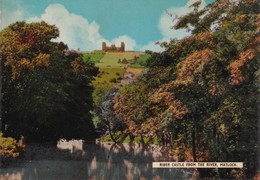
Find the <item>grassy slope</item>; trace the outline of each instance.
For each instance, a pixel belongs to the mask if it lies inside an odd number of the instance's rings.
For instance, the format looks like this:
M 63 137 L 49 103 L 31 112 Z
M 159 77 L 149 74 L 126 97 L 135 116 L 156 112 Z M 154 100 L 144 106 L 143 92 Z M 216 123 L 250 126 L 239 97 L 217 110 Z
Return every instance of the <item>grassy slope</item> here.
M 96 65 L 101 68 L 111 67 L 116 68 L 124 67 L 125 64 L 119 64 L 118 61 L 120 58 L 121 60 L 125 58 L 125 59 L 129 60 L 134 59 L 134 56 L 138 56 L 141 54 L 138 52 L 109 52 L 107 53 L 106 53 L 104 57 L 99 61 L 101 62 L 96 64 Z
M 121 78 L 123 78 L 124 72 L 125 70 L 122 68 L 99 68 L 100 73 L 99 74 L 95 79 L 93 82 L 93 86 L 95 87 L 100 86 L 105 86 L 110 88 L 114 86 L 121 81 Z M 114 79 L 117 80 L 112 82 L 111 82 L 113 78 Z
M 128 60 L 132 60 L 136 56 L 141 56 L 138 58 L 139 62 L 141 61 L 145 61 L 148 59 L 149 55 L 144 54 L 137 52 L 108 52 L 104 54 L 103 52 L 103 54 L 98 51 L 91 53 L 84 53 L 84 56 L 91 56 L 91 60 L 95 60 L 94 61 L 99 68 L 100 73 L 99 74 L 95 79 L 93 82 L 94 87 L 103 86 L 109 87 L 110 88 L 114 86 L 118 83 L 120 82 L 123 77 L 125 71 L 123 67 L 128 64 L 124 64 L 118 63 L 119 59 L 123 60 L 124 58 Z M 143 70 L 141 65 L 138 64 L 138 62 L 134 64 L 136 64 L 137 68 L 127 68 L 127 70 L 126 71 L 134 73 L 137 76 L 141 75 Z
M 135 63 L 130 66 L 132 68 L 144 68 L 143 64 L 144 66 L 144 64 L 150 56 L 149 54 L 141 54 L 139 58 L 137 59 Z
M 101 59 L 105 56 L 105 52 L 101 51 L 95 51 L 93 52 L 87 52 L 83 53 L 83 60 L 86 60 L 84 61 L 88 60 L 89 57 L 90 59 L 90 60 L 94 62 L 95 64 L 100 62 Z
M 132 67 L 128 68 L 127 67 L 126 72 L 130 72 L 136 75 L 137 78 L 138 76 L 139 78 L 140 74 L 141 76 L 144 70 L 143 68 L 130 68 Z

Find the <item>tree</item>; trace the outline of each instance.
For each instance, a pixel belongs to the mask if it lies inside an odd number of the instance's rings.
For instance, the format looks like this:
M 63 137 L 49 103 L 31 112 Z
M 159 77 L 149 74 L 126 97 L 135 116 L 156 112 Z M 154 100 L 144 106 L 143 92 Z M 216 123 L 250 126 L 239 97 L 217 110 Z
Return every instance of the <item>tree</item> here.
M 117 88 L 114 88 L 110 89 L 102 99 L 103 99 L 101 104 L 100 107 L 100 116 L 102 124 L 106 127 L 106 129 L 109 133 L 110 136 L 113 141 L 113 142 L 117 143 L 117 139 L 115 137 L 114 133 L 124 128 L 124 124 L 119 116 L 116 115 L 113 108 L 114 106 L 114 99 L 117 93 L 118 89 Z
M 153 135 L 156 131 L 156 125 L 151 122 L 153 122 L 152 118 L 149 123 L 146 123 L 147 119 L 147 118 L 151 117 L 152 112 L 151 105 L 151 100 L 150 102 L 148 98 L 149 96 L 149 90 L 147 84 L 141 81 L 138 81 L 131 84 L 124 86 L 119 90 L 119 94 L 115 97 L 114 109 L 116 114 L 122 117 L 125 124 L 126 124 L 127 128 L 127 132 L 129 132 L 133 135 L 136 136 L 140 135 L 141 137 L 144 135 Z
M 257 162 L 253 160 L 257 158 L 257 139 L 258 105 L 259 101 L 257 95 L 259 91 L 259 45 L 259 23 L 258 2 L 254 0 L 242 0 L 238 1 L 220 0 L 208 5 L 205 9 L 199 10 L 199 2 L 192 5 L 194 11 L 180 18 L 174 28 L 189 28 L 193 34 L 180 40 L 172 40 L 169 44 L 162 43 L 167 49 L 161 53 L 154 53 L 147 62 L 148 72 L 143 79 L 135 83 L 135 91 L 131 92 L 129 86 L 126 93 L 121 91 L 116 105 L 124 110 L 120 113 L 131 117 L 137 108 L 142 114 L 146 114 L 145 118 L 138 122 L 142 124 L 154 124 L 159 131 L 166 129 L 173 132 L 173 155 L 177 156 L 180 160 L 191 161 L 243 161 L 245 168 L 237 170 L 223 169 L 219 170 L 199 169 L 201 178 L 242 179 L 253 178 L 257 169 Z M 147 99 L 146 101 L 137 100 L 137 93 L 142 94 L 143 83 L 149 85 L 144 95 Z M 149 109 L 141 109 L 149 102 Z M 135 122 L 137 118 L 128 119 Z M 130 101 L 128 93 L 132 95 Z M 138 125 L 135 129 L 140 129 Z
M 91 122 L 91 116 L 89 112 L 92 108 L 92 92 L 91 81 L 98 71 L 92 62 L 83 62 L 82 55 L 72 51 L 68 51 L 67 46 L 62 43 L 53 42 L 52 39 L 57 38 L 59 34 L 58 29 L 54 26 L 49 25 L 44 22 L 28 24 L 24 22 L 17 22 L 4 29 L 1 33 L 1 42 L 2 66 L 3 70 L 2 74 L 3 116 L 4 133 L 8 135 L 17 136 L 24 135 L 27 141 L 54 141 L 60 138 L 92 138 L 94 133 L 94 128 Z

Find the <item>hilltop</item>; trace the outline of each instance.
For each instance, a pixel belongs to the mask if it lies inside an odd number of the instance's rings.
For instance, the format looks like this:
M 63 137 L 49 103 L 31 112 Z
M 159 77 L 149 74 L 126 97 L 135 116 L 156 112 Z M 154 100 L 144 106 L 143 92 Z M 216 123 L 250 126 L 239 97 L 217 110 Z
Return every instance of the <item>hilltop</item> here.
M 100 50 L 94 50 L 96 51 L 88 52 L 83 52 L 83 59 L 86 60 L 90 59 L 92 61 L 99 67 L 122 67 L 122 64 L 129 65 L 131 65 L 131 67 L 137 68 L 141 68 L 145 67 L 143 66 L 145 62 L 150 56 L 144 52 L 135 51 L 115 52 L 107 52 Z M 118 60 L 121 60 L 125 59 L 129 62 L 118 62 Z M 139 64 L 139 66 L 136 65 Z
M 125 72 L 129 72 L 135 76 L 137 76 L 136 77 L 141 75 L 146 61 L 150 56 L 150 55 L 143 52 L 127 51 L 123 52 L 105 52 L 101 50 L 95 50 L 97 51 L 89 52 L 83 52 L 83 58 L 85 61 L 89 60 L 95 63 L 96 66 L 99 67 L 100 72 L 93 82 L 94 87 L 99 86 L 113 87 L 115 85 L 121 81 L 124 76 Z

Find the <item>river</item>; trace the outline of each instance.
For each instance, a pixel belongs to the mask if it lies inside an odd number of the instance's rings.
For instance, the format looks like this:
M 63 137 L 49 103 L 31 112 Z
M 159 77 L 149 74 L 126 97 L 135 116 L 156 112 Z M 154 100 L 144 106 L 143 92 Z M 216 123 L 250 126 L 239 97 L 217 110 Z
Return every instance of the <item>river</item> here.
M 169 157 L 165 156 L 168 147 L 151 146 L 146 147 L 136 144 L 118 144 L 114 145 L 111 143 L 85 143 L 80 140 L 67 141 L 63 140 L 56 144 L 58 145 L 45 143 L 46 144 L 32 144 L 27 146 L 25 152 L 21 157 L 0 168 L 0 179 L 9 180 L 61 180 L 93 179 L 114 180 L 133 180 L 137 179 L 148 180 L 153 179 L 157 180 L 182 179 L 191 179 L 191 171 L 187 170 L 185 172 L 181 169 L 158 169 L 152 168 L 152 162 L 159 161 L 170 161 Z

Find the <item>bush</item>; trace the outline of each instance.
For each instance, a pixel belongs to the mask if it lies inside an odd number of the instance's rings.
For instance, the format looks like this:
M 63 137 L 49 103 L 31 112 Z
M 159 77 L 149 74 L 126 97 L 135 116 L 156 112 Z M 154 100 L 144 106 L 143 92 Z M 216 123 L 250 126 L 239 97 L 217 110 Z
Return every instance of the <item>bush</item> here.
M 22 136 L 20 140 L 18 140 L 18 141 L 11 137 L 3 137 L 3 133 L 1 131 L 0 134 L 0 156 L 4 158 L 10 158 L 10 157 L 14 158 L 19 156 L 20 152 L 24 150 L 25 148 L 24 139 Z
M 112 142 L 112 140 L 109 134 L 107 134 L 107 135 L 102 137 L 101 140 L 101 142 Z
M 130 143 L 131 141 L 130 135 L 128 135 L 124 140 L 123 142 L 126 143 Z
M 123 64 L 128 64 L 128 62 L 125 57 L 121 62 Z
M 109 87 L 102 85 L 104 86 L 100 86 L 96 87 L 92 94 L 92 96 L 94 103 L 95 106 L 98 107 L 101 105 L 103 96 L 108 92 L 109 88 Z
M 153 137 L 152 142 L 153 140 L 152 144 L 159 145 L 161 145 L 162 144 L 160 138 L 158 136 L 154 136 L 156 137 Z
M 116 83 L 117 82 L 116 78 L 113 78 L 109 80 L 111 83 Z
M 141 141 L 141 136 L 137 136 L 135 137 L 133 142 L 136 143 L 140 143 Z

